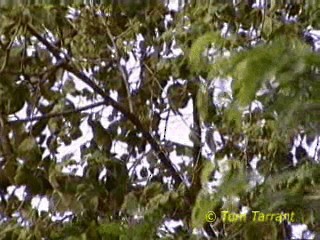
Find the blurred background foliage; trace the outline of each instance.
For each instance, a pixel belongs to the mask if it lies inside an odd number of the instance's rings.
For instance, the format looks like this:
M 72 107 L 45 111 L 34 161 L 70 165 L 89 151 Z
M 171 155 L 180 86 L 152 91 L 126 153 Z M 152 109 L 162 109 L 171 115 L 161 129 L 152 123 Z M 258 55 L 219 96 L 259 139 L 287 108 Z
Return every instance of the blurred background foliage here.
M 221 222 L 220 210 L 227 210 L 238 213 L 245 209 L 266 212 L 296 212 L 296 224 L 306 224 L 308 229 L 302 238 L 306 239 L 308 232 L 318 238 L 320 233 L 319 178 L 319 125 L 320 101 L 318 93 L 320 89 L 318 35 L 314 33 L 320 25 L 320 1 L 180 1 L 179 11 L 169 10 L 168 2 L 154 1 L 1 1 L 0 19 L 0 239 L 215 239 L 289 239 L 293 237 L 292 222 L 244 223 L 230 224 Z M 165 136 L 169 115 L 185 119 L 185 108 L 191 109 L 189 144 L 175 143 Z M 41 211 L 31 203 L 39 198 L 48 200 L 48 209 Z M 215 211 L 219 217 L 214 224 L 204 223 L 207 211 Z M 67 147 L 80 153 L 78 158 L 71 153 L 61 155 L 61 147 Z M 132 77 L 132 60 L 137 64 L 137 77 Z M 74 143 L 83 137 L 86 141 L 76 148 Z M 75 99 L 81 99 L 89 105 L 81 106 Z M 91 135 L 84 130 L 83 125 L 92 131 Z

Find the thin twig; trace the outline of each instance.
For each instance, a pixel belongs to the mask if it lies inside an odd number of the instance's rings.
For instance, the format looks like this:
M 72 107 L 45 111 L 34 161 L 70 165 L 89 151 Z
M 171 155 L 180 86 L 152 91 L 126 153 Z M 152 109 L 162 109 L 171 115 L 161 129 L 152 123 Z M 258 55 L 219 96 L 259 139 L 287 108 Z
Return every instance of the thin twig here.
M 125 67 L 122 66 L 120 62 L 120 57 L 118 48 L 114 40 L 114 36 L 112 35 L 110 30 L 108 26 L 107 25 L 106 29 L 108 36 L 110 39 L 114 48 L 117 62 L 117 65 L 122 77 L 124 85 L 125 85 L 128 101 L 129 109 L 132 114 L 133 110 L 133 106 L 132 103 L 131 96 L 128 79 L 128 74 L 125 68 Z
M 317 161 L 319 156 L 318 155 L 319 141 L 319 137 L 317 137 L 316 145 L 315 150 L 314 156 L 313 157 L 314 161 L 318 162 Z
M 168 123 L 169 118 L 171 110 L 169 107 L 168 113 L 165 120 L 164 136 L 164 138 L 163 136 L 164 140 L 166 140 L 166 136 Z
M 62 112 L 52 113 L 47 114 L 39 116 L 35 116 L 28 118 L 12 120 L 8 121 L 9 124 L 14 124 L 30 122 L 47 119 L 61 117 L 73 114 L 79 112 L 87 110 L 98 107 L 99 106 L 104 105 L 107 103 L 104 101 L 103 101 L 96 103 L 92 104 L 79 108 Z

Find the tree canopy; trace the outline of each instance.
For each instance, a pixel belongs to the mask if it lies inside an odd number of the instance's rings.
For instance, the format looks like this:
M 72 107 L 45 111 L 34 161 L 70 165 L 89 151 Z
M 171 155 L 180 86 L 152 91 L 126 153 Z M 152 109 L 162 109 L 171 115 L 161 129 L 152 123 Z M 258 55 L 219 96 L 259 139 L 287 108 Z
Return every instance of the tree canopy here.
M 267 1 L 260 5 L 252 1 L 185 1 L 177 11 L 168 8 L 168 1 L 100 1 L 90 2 L 76 1 L 1 1 L 0 22 L 0 239 L 247 239 L 292 239 L 293 224 L 306 224 L 309 231 L 316 236 L 320 236 L 320 168 L 319 164 L 320 98 L 320 57 L 317 48 L 317 37 L 312 31 L 320 28 L 320 1 L 308 2 Z M 245 209 L 270 213 L 295 212 L 295 221 L 239 222 L 232 223 L 224 222 L 221 210 L 240 214 Z M 189 128 L 189 139 L 177 142 L 169 138 L 170 118 Z M 206 214 L 213 210 L 218 217 L 214 223 L 206 222 Z M 43 210 L 33 202 L 47 201 L 48 208 Z M 178 126 L 173 134 L 182 134 Z

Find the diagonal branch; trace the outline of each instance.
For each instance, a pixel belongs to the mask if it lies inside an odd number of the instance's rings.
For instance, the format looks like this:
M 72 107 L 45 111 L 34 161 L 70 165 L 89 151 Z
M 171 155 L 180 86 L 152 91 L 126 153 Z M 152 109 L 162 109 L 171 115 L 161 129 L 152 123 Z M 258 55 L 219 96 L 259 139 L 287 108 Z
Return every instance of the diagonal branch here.
M 142 134 L 145 139 L 150 143 L 151 147 L 156 154 L 159 158 L 161 162 L 171 174 L 174 180 L 175 187 L 178 187 L 182 182 L 183 184 L 183 179 L 173 165 L 170 160 L 166 155 L 164 150 L 160 146 L 141 122 L 136 116 L 110 97 L 93 81 L 85 74 L 72 64 L 67 61 L 63 66 L 63 68 L 73 74 L 89 86 L 98 94 L 102 96 L 105 101 L 105 104 L 111 106 L 128 118 Z M 34 36 L 43 44 L 45 45 L 48 50 L 52 53 L 57 60 L 61 60 L 63 55 L 68 59 L 70 59 L 70 57 L 63 53 L 56 47 L 49 42 L 42 36 L 38 32 L 32 25 L 28 24 L 26 29 Z
M 201 142 L 202 142 L 201 137 L 201 125 L 199 111 L 197 104 L 197 92 L 193 92 L 192 94 L 193 108 L 193 128 L 190 130 L 193 131 L 193 135 L 195 136 L 195 140 L 193 142 L 193 172 L 192 181 L 190 189 L 190 196 L 192 204 L 194 203 L 198 194 L 202 187 L 201 180 L 201 174 L 203 166 L 203 160 L 201 154 L 202 149 Z

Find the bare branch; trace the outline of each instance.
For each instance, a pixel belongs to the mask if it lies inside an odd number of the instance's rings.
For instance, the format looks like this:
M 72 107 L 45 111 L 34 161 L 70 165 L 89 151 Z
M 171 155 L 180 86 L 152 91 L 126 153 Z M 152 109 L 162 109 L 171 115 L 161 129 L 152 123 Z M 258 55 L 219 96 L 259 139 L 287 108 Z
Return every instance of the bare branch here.
M 106 103 L 107 102 L 104 101 L 100 102 L 92 104 L 79 108 L 67 111 L 54 113 L 51 113 L 39 116 L 35 116 L 28 118 L 12 120 L 9 120 L 8 123 L 11 124 L 23 123 L 41 120 L 61 117 L 73 114 L 79 112 L 95 108 L 102 105 L 105 105 Z
M 191 198 L 192 204 L 194 203 L 198 194 L 198 193 L 201 189 L 201 173 L 203 166 L 203 161 L 201 155 L 201 148 L 202 150 L 201 143 L 201 125 L 199 113 L 197 103 L 197 93 L 193 93 L 192 95 L 193 105 L 193 126 L 191 130 L 197 139 L 193 142 L 193 172 L 191 188 L 191 193 Z

